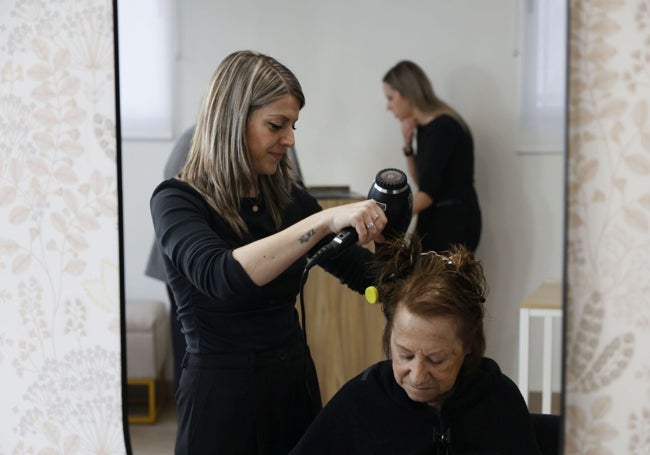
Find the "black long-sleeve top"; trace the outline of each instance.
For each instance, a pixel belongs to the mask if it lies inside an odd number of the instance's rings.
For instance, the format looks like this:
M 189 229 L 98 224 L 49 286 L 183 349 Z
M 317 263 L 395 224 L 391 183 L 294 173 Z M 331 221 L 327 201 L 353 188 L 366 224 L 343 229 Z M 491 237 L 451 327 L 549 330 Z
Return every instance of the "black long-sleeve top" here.
M 178 313 L 190 354 L 208 354 L 228 352 L 243 352 L 276 349 L 300 341 L 300 327 L 295 306 L 303 270 L 307 259 L 302 257 L 276 278 L 264 286 L 257 286 L 231 254 L 233 249 L 278 232 L 263 204 L 257 212 L 251 211 L 251 201 L 243 200 L 240 213 L 249 229 L 249 234 L 242 240 L 196 190 L 186 183 L 176 179 L 169 179 L 160 184 L 154 191 L 150 203 L 157 243 L 162 254 L 169 283 L 178 306 Z M 320 265 L 357 292 L 363 292 L 374 280 L 367 267 L 373 256 L 369 250 L 353 245 L 334 258 Z M 317 202 L 306 190 L 295 187 L 292 192 L 292 201 L 283 213 L 281 230 L 322 209 Z M 319 246 L 332 238 L 326 237 Z
M 439 251 L 448 249 L 452 244 L 461 243 L 471 250 L 475 250 L 479 242 L 481 230 L 481 214 L 474 183 L 474 147 L 472 134 L 450 115 L 440 115 L 427 124 L 418 126 L 417 131 L 417 154 L 414 158 L 419 180 L 419 190 L 430 196 L 434 203 L 419 214 L 415 232 L 423 237 L 423 244 L 425 248 Z
M 516 385 L 501 372 L 497 364 L 489 358 L 483 358 L 478 372 L 470 377 L 458 380 L 451 395 L 445 400 L 440 409 L 412 401 L 394 379 L 390 360 L 377 363 L 344 385 L 322 410 L 291 454 L 385 454 L 494 455 L 498 454 L 521 455 L 540 455 L 527 407 Z

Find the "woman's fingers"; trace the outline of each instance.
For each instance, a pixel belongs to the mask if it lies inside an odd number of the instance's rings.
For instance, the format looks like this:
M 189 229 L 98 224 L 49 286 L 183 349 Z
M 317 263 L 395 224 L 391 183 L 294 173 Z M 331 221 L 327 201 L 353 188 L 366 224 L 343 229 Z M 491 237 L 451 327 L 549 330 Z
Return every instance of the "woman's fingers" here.
M 333 232 L 339 232 L 347 226 L 352 226 L 357 232 L 359 238 L 358 243 L 363 244 L 380 237 L 381 233 L 387 222 L 386 215 L 380 206 L 374 200 L 367 200 L 336 207 L 332 213 L 333 216 L 332 221 Z
M 363 201 L 363 228 L 356 227 L 359 237 L 359 242 L 357 243 L 363 244 L 381 237 L 381 233 L 386 224 L 387 220 L 384 212 L 381 208 L 375 201 L 370 200 L 368 201 Z

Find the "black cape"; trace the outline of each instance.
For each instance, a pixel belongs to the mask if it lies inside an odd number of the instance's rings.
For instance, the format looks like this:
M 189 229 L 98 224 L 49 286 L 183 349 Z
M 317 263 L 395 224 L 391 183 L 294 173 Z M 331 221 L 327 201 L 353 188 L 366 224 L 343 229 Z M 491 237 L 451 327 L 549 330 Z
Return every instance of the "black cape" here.
M 322 410 L 291 454 L 458 454 L 540 454 L 528 410 L 516 385 L 501 372 L 497 364 L 489 358 L 483 358 L 479 369 L 474 375 L 458 381 L 453 392 L 445 401 L 440 410 L 411 400 L 394 379 L 390 360 L 377 363 L 344 385 Z

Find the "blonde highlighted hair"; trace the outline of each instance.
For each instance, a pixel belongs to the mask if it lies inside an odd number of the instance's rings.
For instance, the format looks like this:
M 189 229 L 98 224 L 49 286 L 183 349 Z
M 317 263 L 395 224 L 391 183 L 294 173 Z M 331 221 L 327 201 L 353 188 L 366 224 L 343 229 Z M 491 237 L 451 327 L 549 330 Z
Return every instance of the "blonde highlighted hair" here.
M 408 60 L 404 60 L 399 62 L 388 71 L 381 80 L 398 92 L 422 112 L 436 115 L 446 114 L 456 119 L 467 132 L 469 130 L 468 126 L 459 113 L 442 100 L 436 96 L 431 83 L 429 79 L 420 66 L 413 62 Z
M 202 100 L 198 116 L 196 128 L 186 163 L 177 176 L 197 190 L 241 238 L 248 230 L 239 213 L 241 199 L 250 196 L 251 191 L 259 191 L 265 205 L 279 229 L 282 223 L 281 212 L 290 200 L 292 186 L 298 184 L 295 173 L 287 156 L 283 157 L 275 174 L 258 176 L 254 172 L 249 156 L 246 140 L 246 122 L 251 112 L 274 101 L 287 94 L 293 96 L 298 102 L 301 109 L 306 102 L 299 82 L 291 71 L 272 57 L 253 51 L 238 51 L 227 56 L 217 67 Z

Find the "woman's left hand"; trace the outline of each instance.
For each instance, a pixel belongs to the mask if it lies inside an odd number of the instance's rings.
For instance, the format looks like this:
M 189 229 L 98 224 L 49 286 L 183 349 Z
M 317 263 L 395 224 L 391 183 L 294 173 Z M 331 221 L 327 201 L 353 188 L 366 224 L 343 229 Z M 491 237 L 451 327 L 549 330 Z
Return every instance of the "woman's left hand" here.
M 358 234 L 358 244 L 364 244 L 374 240 L 380 242 L 385 240 L 381 233 L 387 222 L 386 215 L 381 207 L 373 200 L 365 200 L 333 207 L 319 211 L 279 232 L 237 248 L 231 253 L 256 285 L 263 286 L 275 278 L 300 257 L 304 255 L 324 237 L 329 234 L 337 234 L 350 225 Z
M 410 149 L 412 145 L 413 136 L 417 126 L 417 122 L 414 116 L 401 120 L 401 130 L 404 140 L 404 148 Z
M 330 216 L 330 232 L 336 233 L 349 226 L 354 228 L 358 235 L 358 244 L 364 244 L 374 240 L 380 242 L 384 240 L 383 236 L 381 233 L 387 222 L 386 216 L 382 208 L 373 200 L 365 200 L 326 209 L 322 212 Z

